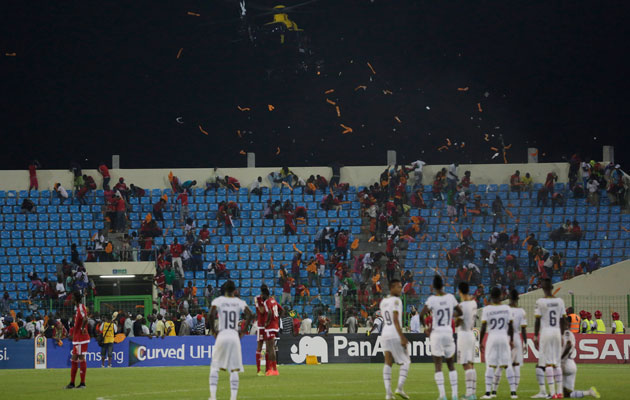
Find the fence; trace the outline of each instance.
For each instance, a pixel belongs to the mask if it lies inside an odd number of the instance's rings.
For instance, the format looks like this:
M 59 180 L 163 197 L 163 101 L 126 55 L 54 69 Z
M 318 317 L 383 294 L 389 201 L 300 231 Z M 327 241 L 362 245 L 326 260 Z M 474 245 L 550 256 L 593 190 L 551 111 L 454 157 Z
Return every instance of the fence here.
M 602 319 L 606 325 L 608 333 L 610 329 L 612 323 L 611 313 L 615 312 L 619 313 L 621 321 L 624 321 L 624 325 L 628 327 L 630 311 L 630 295 L 606 296 L 591 296 L 567 294 L 558 296 L 564 300 L 566 308 L 573 307 L 576 314 L 583 310 L 590 312 L 594 316 L 595 311 L 598 310 L 602 312 Z M 520 305 L 527 312 L 528 325 L 533 328 L 535 320 L 535 304 L 537 299 L 532 296 L 525 296 L 519 301 Z

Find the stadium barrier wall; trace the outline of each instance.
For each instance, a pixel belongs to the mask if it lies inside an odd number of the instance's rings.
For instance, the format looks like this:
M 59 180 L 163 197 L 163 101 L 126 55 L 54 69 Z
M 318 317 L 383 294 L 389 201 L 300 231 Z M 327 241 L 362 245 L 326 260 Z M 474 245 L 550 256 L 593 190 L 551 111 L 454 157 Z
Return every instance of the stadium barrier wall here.
M 594 334 L 575 334 L 576 340 L 575 363 L 582 363 L 617 364 L 624 363 L 628 363 L 630 359 L 630 335 Z M 535 347 L 533 339 L 534 333 L 528 334 L 527 345 L 524 350 L 525 351 L 524 358 L 525 362 L 538 362 L 538 351 Z
M 382 343 L 380 335 L 373 335 L 369 336 L 357 334 L 331 334 L 327 336 L 317 335 L 309 335 L 289 337 L 282 336 L 278 343 L 278 363 L 283 364 L 304 364 L 307 356 L 317 356 L 320 363 L 380 363 L 384 362 Z M 432 362 L 428 336 L 421 334 L 407 334 L 406 336 L 409 340 L 408 348 L 410 352 L 412 362 Z
M 215 340 L 214 336 L 193 336 L 179 337 L 175 336 L 162 339 L 141 337 L 128 338 L 120 343 L 115 343 L 113 347 L 113 367 L 148 367 L 171 366 L 209 366 L 211 361 L 214 348 Z M 47 368 L 69 368 L 72 345 L 69 340 L 63 340 L 61 347 L 53 339 L 48 339 Z M 248 335 L 241 338 L 243 365 L 255 365 L 255 354 L 257 345 L 255 336 Z M 88 368 L 96 368 L 101 366 L 101 349 L 96 340 L 92 339 L 88 345 L 86 356 Z M 31 342 L 30 352 L 32 357 L 33 351 L 33 345 Z M 31 356 L 30 368 L 33 368 L 33 361 Z
M 206 179 L 227 175 L 237 178 L 243 187 L 247 187 L 260 175 L 263 179 L 263 185 L 269 186 L 267 175 L 272 172 L 278 172 L 281 167 L 271 167 L 267 168 L 219 168 L 216 172 L 211 168 L 201 169 L 110 169 L 111 187 L 123 176 L 128 185 L 132 183 L 145 189 L 164 188 L 170 187 L 167 177 L 171 171 L 182 181 L 194 180 L 198 182 L 197 187 L 205 187 Z M 531 164 L 463 164 L 458 167 L 459 176 L 463 177 L 465 171 L 470 170 L 473 184 L 507 184 L 511 175 L 518 169 L 523 177 L 528 171 L 536 183 L 544 183 L 548 172 L 556 172 L 559 182 L 568 182 L 569 163 L 533 163 Z M 375 183 L 387 166 L 347 166 L 342 168 L 340 180 L 358 186 L 366 186 Z M 40 190 L 51 189 L 57 181 L 68 190 L 73 188 L 73 174 L 67 170 L 42 170 L 36 171 Z M 29 186 L 28 169 L 0 171 L 0 190 L 27 190 Z M 319 166 L 311 167 L 290 167 L 292 171 L 305 180 L 311 175 L 321 175 L 329 179 L 332 175 L 332 168 Z M 426 165 L 423 169 L 424 176 L 423 183 L 429 185 L 438 171 L 448 165 Z M 98 188 L 102 188 L 102 178 L 95 168 L 83 168 L 83 173 L 93 177 Z
M 18 341 L 12 340 L 0 340 L 0 369 L 30 369 L 34 368 L 35 357 L 34 346 L 35 339 L 29 339 L 27 340 L 22 340 Z

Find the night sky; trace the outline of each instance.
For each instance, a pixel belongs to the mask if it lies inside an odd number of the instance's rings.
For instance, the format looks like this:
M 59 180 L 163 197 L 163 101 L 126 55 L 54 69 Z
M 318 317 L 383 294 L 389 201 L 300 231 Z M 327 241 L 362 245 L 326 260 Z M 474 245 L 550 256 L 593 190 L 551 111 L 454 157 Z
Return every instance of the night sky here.
M 617 162 L 621 162 L 629 143 L 626 125 L 628 115 L 627 6 L 623 1 L 522 2 L 510 1 L 319 0 L 287 12 L 303 31 L 298 35 L 288 32 L 282 45 L 278 33 L 262 25 L 273 18 L 262 9 L 279 4 L 266 0 L 248 4 L 248 20 L 241 23 L 237 1 L 140 1 L 127 2 L 59 1 L 42 2 L 6 1 L 0 13 L 0 70 L 3 92 L 0 110 L 3 148 L 0 169 L 24 169 L 33 157 L 45 168 L 68 168 L 72 159 L 89 168 L 120 153 L 122 168 L 244 166 L 247 158 L 238 152 L 255 151 L 258 166 L 325 165 L 339 159 L 346 165 L 385 164 L 385 149 L 397 149 L 400 163 L 421 159 L 431 163 L 461 162 L 466 163 L 504 162 L 501 156 L 491 160 L 502 134 L 509 162 L 526 162 L 527 147 L 539 147 L 541 161 L 561 161 L 576 151 L 586 158 L 601 158 L 601 145 L 615 145 Z M 354 130 L 343 136 L 340 123 Z M 253 44 L 246 33 L 248 25 L 255 37 Z M 341 117 L 327 100 L 339 105 Z M 303 0 L 288 0 L 284 5 L 291 6 Z

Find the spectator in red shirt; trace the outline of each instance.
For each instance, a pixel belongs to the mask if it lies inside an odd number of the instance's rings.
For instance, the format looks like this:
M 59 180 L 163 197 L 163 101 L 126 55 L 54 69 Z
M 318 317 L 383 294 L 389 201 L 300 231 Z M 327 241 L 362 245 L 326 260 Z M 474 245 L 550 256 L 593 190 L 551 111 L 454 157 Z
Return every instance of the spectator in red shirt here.
M 521 181 L 520 176 L 520 171 L 516 170 L 514 174 L 510 177 L 510 187 L 512 192 L 519 192 L 523 190 L 524 185 Z
M 162 197 L 158 202 L 153 205 L 153 217 L 158 221 L 164 221 L 163 212 L 166 206 L 166 202 Z
M 228 279 L 230 275 L 225 264 L 221 263 L 218 260 L 210 264 L 208 270 L 210 274 L 215 276 L 215 287 L 219 288 L 219 279 L 225 278 Z
M 123 177 L 120 177 L 118 183 L 113 187 L 114 191 L 118 191 L 123 197 L 128 198 L 129 192 L 129 190 L 125 182 Z
M 336 251 L 344 261 L 347 259 L 347 246 L 349 238 L 348 239 L 347 231 L 343 230 L 341 230 L 337 236 L 337 247 Z
M 202 226 L 202 228 L 199 233 L 199 239 L 202 243 L 207 244 L 209 241 L 209 236 L 210 234 L 207 223 Z
M 447 252 L 446 258 L 448 262 L 448 267 L 456 267 L 461 262 L 460 253 L 460 249 L 457 247 L 452 249 Z
M 468 195 L 470 191 L 471 179 L 471 172 L 469 171 L 465 171 L 464 176 L 459 184 L 463 187 L 466 194 L 467 195 Z
M 575 267 L 574 276 L 576 276 L 576 277 L 583 274 L 585 269 L 586 264 L 583 260 L 583 262 L 581 262 Z
M 293 302 L 292 300 L 291 291 L 291 287 L 294 286 L 294 280 L 291 278 L 283 278 L 281 284 L 282 282 L 282 288 L 283 292 L 282 293 L 281 304 L 284 308 L 286 304 L 287 306 L 292 307 Z
M 520 238 L 518 233 L 518 229 L 515 229 L 513 234 L 510 236 L 509 241 L 509 246 L 511 250 L 516 250 L 519 248 L 520 242 Z
M 180 201 L 180 220 L 181 222 L 185 221 L 188 216 L 188 204 L 189 206 L 188 193 L 184 191 L 177 196 L 176 201 Z
M 36 169 L 41 168 L 41 166 L 37 160 L 33 160 L 29 165 L 28 167 L 29 173 L 29 191 L 33 189 L 38 190 L 38 182 Z
M 169 248 L 171 255 L 173 269 L 179 273 L 180 277 L 184 277 L 183 265 L 181 256 L 183 252 L 183 247 L 178 243 L 178 239 L 174 237 L 174 241 Z
M 284 234 L 288 236 L 289 235 L 295 235 L 296 233 L 296 227 L 294 223 L 294 215 L 293 211 L 287 209 L 284 213 L 284 218 L 285 222 L 284 229 Z
M 111 178 L 110 175 L 109 170 L 107 166 L 104 162 L 100 162 L 97 169 L 100 174 L 102 175 L 103 179 L 103 190 L 108 190 L 109 188 L 109 183 Z
M 573 240 L 580 240 L 582 236 L 582 231 L 577 220 L 573 220 L 572 228 L 570 234 L 570 239 Z
M 126 218 L 125 214 L 126 208 L 126 203 L 122 196 L 117 196 L 115 202 L 116 220 L 114 230 L 120 232 L 126 232 Z
M 473 243 L 472 242 L 474 241 L 473 232 L 470 228 L 471 227 L 467 227 L 467 228 L 463 230 L 461 235 L 462 239 L 462 241 L 468 245 Z

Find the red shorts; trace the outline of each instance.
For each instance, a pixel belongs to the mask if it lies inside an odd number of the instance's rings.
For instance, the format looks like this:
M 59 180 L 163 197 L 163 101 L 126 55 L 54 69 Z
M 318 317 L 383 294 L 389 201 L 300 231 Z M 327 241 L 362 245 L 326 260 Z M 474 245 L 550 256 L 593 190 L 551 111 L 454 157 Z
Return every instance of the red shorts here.
M 260 342 L 264 341 L 265 339 L 265 329 L 260 327 L 257 330 L 257 341 Z
M 85 355 L 87 352 L 88 347 L 88 343 L 84 343 L 82 344 L 73 344 L 72 355 Z
M 265 329 L 264 334 L 264 340 L 266 341 L 271 340 L 275 340 L 278 336 L 278 330 L 269 330 Z

